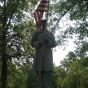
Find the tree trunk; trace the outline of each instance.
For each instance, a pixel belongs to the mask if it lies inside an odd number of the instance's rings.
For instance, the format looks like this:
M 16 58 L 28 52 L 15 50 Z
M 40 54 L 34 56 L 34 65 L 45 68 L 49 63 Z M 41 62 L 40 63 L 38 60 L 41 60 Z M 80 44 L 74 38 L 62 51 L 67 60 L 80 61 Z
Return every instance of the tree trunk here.
M 7 62 L 6 49 L 6 31 L 4 30 L 2 30 L 2 55 L 1 53 L 2 59 L 2 71 L 1 84 L 1 88 L 6 88 L 7 82 Z
M 6 88 L 7 80 L 7 61 L 5 57 L 7 56 L 4 56 L 2 60 L 2 83 L 1 88 Z

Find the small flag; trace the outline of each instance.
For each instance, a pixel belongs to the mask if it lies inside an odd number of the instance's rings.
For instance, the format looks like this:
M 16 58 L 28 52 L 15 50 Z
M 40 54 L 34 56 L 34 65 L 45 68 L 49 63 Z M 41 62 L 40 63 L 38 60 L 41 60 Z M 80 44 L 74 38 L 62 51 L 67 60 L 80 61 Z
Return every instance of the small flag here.
M 44 12 L 48 12 L 48 8 L 49 0 L 41 0 L 37 8 L 34 13 L 35 23 L 36 21 L 37 30 L 41 29 L 40 28 L 40 20 L 42 19 Z

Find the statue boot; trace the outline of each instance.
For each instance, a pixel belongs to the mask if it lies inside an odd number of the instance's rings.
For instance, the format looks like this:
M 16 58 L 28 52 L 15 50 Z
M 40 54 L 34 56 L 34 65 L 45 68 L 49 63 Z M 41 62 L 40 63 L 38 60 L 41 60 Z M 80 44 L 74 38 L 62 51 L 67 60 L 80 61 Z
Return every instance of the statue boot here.
M 38 76 L 38 88 L 43 88 L 44 80 L 44 73 L 42 71 L 39 76 L 39 73 Z
M 52 72 L 48 71 L 46 73 L 45 71 L 44 83 L 44 88 L 51 88 L 52 82 Z

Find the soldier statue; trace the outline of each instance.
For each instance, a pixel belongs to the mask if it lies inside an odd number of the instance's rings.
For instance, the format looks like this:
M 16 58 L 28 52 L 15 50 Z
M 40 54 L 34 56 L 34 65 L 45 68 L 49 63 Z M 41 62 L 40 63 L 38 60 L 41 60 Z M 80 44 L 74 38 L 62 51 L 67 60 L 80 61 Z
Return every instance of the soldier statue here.
M 52 47 L 53 49 L 56 45 L 55 38 L 52 32 L 49 32 L 46 28 L 46 22 L 48 21 L 44 20 L 41 20 L 40 25 L 41 23 L 41 29 L 37 31 L 34 32 L 32 38 L 32 44 L 31 42 L 32 48 L 33 46 L 36 50 L 34 58 L 33 68 L 36 73 L 37 73 L 38 81 L 38 88 L 51 88 L 52 86 L 52 73 L 54 69 L 53 64 L 53 60 Z M 44 45 L 44 49 L 43 47 Z

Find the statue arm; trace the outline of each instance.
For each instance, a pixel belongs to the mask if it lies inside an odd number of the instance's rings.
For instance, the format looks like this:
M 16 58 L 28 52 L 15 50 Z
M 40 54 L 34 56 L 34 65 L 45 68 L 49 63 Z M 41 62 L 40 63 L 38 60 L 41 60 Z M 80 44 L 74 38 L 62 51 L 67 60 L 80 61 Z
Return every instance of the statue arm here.
M 47 42 L 49 47 L 54 48 L 52 47 L 56 47 L 56 43 L 54 35 L 51 33 L 49 38 L 49 36 L 47 36 L 48 38 L 48 42 Z
M 33 41 L 32 46 L 36 48 L 38 48 L 39 45 L 39 41 Z
M 32 39 L 31 46 L 37 48 L 38 48 L 39 44 L 38 37 L 37 39 L 37 34 L 35 32 L 32 37 Z
M 40 47 L 41 45 L 45 43 L 45 38 L 44 33 L 40 31 L 41 32 L 37 32 L 33 34 L 32 40 L 32 44 L 31 45 L 36 48 Z

